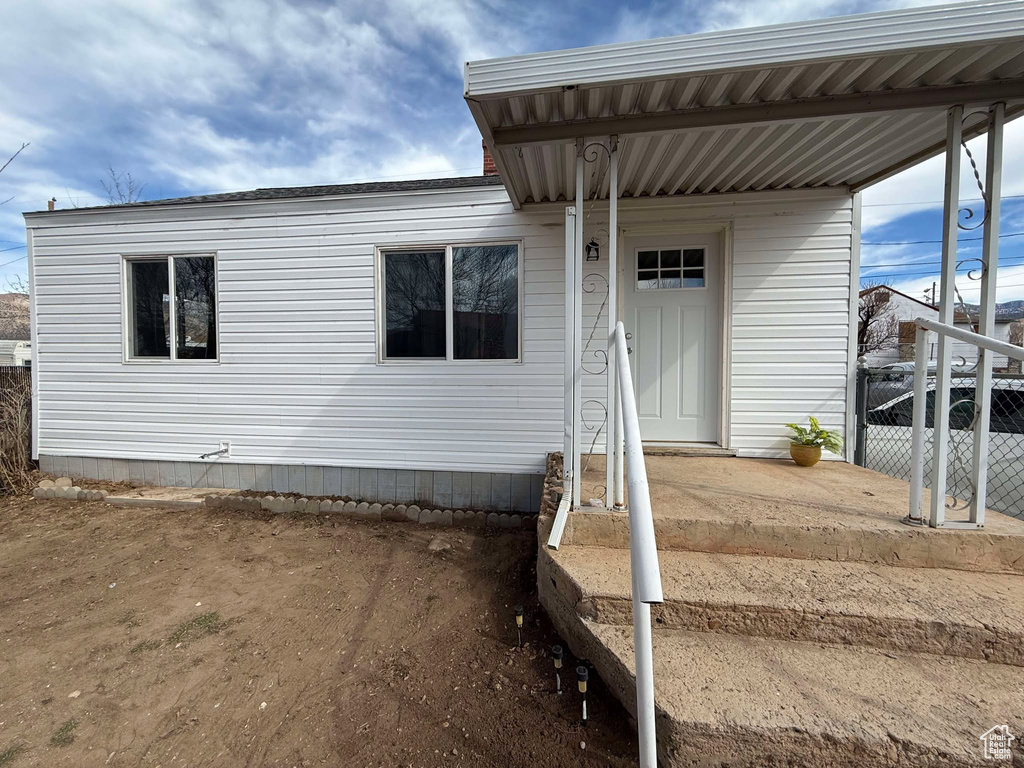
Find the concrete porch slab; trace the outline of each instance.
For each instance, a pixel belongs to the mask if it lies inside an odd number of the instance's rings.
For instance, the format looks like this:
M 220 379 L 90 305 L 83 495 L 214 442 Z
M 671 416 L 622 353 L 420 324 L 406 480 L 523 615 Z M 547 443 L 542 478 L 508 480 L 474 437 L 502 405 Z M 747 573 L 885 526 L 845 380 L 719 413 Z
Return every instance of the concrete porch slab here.
M 872 562 L 898 566 L 931 567 L 1024 574 L 1024 522 L 989 510 L 983 531 L 917 528 L 900 523 L 908 508 L 909 486 L 900 480 L 842 462 L 822 462 L 811 468 L 801 468 L 789 461 L 733 458 L 648 456 L 646 462 L 659 549 L 669 549 L 807 559 Z M 628 522 L 625 514 L 583 511 L 570 515 L 563 544 L 628 548 Z M 604 459 L 595 455 L 582 479 L 582 497 L 587 498 L 604 486 Z

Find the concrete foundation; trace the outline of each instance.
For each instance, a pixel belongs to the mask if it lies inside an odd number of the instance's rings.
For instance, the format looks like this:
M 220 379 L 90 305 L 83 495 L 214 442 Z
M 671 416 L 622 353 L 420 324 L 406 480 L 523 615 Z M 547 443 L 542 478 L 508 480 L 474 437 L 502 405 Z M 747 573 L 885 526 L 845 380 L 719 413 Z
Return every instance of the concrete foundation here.
M 309 496 L 348 496 L 372 503 L 417 504 L 434 508 L 468 508 L 499 512 L 536 513 L 539 509 L 543 483 L 542 474 L 477 473 L 313 465 L 291 465 L 240 463 L 222 459 L 198 462 L 40 455 L 40 468 L 43 473 L 102 481 L 124 482 L 152 486 L 249 490 L 280 493 L 297 493 Z

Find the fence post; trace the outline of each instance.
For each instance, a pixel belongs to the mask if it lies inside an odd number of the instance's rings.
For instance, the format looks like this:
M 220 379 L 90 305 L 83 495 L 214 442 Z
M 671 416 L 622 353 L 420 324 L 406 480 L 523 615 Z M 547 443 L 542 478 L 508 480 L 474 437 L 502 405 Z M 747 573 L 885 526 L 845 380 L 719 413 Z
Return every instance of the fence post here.
M 855 465 L 864 467 L 866 463 L 867 418 L 868 402 L 869 372 L 866 357 L 858 357 L 856 377 L 855 409 L 856 427 L 855 438 L 854 461 Z

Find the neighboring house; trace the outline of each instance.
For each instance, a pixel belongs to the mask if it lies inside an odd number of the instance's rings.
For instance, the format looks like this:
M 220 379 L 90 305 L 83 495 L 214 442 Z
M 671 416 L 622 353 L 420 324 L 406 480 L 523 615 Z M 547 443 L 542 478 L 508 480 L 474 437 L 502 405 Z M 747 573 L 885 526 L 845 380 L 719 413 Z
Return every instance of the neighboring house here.
M 32 362 L 32 347 L 31 342 L 27 341 L 13 340 L 0 340 L 0 366 L 15 366 L 20 367 L 31 366 Z
M 860 306 L 872 305 L 878 308 L 878 314 L 872 319 L 885 330 L 884 343 L 871 345 L 870 349 L 859 348 L 858 355 L 865 357 L 869 366 L 876 367 L 903 361 L 914 361 L 915 318 L 923 318 L 938 321 L 938 307 L 885 285 L 878 285 L 859 291 Z M 954 316 L 954 325 L 965 330 L 977 330 L 967 315 L 958 310 Z M 937 340 L 934 333 L 929 333 L 929 359 L 936 360 Z M 954 355 L 961 355 L 961 344 L 954 342 Z M 976 360 L 976 349 L 973 356 Z
M 938 308 L 888 286 L 878 285 L 860 291 L 859 300 L 862 306 L 869 304 L 884 309 L 872 319 L 892 334 L 887 343 L 880 348 L 859 349 L 858 353 L 865 358 L 870 367 L 879 367 L 898 362 L 914 361 L 915 319 L 920 317 L 938 321 Z M 1003 342 L 1011 342 L 1011 331 L 1014 323 L 1023 320 L 1024 311 L 996 313 L 993 337 Z M 954 342 L 952 346 L 953 364 L 961 367 L 974 365 L 977 360 L 977 348 L 961 342 Z M 957 310 L 955 314 L 954 325 L 965 330 L 977 332 L 977 317 Z M 937 340 L 934 333 L 929 333 L 929 360 L 937 360 Z M 1004 356 L 995 356 L 994 365 L 996 370 L 1007 370 L 1013 363 Z M 890 316 L 895 322 L 888 323 Z
M 717 447 L 746 456 L 787 456 L 786 423 L 817 414 L 827 427 L 852 435 L 860 217 L 859 190 L 943 150 L 949 106 L 1006 101 L 1009 118 L 1021 112 L 1024 67 L 1020 5 L 1003 10 L 967 3 L 940 9 L 919 9 L 467 63 L 464 97 L 491 153 L 483 162 L 493 173 L 464 178 L 256 190 L 114 206 L 26 214 L 37 364 L 35 451 L 44 467 L 118 479 L 354 495 L 377 500 L 427 500 L 444 507 L 535 509 L 546 455 L 574 441 L 603 453 L 610 309 L 622 317 L 628 332 L 643 438 L 650 443 Z M 986 114 L 965 117 L 966 136 L 984 130 Z M 608 275 L 614 244 L 618 269 Z

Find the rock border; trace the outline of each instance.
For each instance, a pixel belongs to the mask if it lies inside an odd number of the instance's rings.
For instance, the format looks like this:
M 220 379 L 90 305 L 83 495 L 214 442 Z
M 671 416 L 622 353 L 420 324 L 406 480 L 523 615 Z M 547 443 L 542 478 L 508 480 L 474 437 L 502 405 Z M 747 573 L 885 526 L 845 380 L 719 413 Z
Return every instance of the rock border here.
M 462 510 L 422 508 L 418 505 L 369 503 L 317 497 L 312 498 L 268 495 L 260 497 L 238 494 L 232 495 L 212 494 L 205 497 L 204 502 L 209 508 L 251 512 L 262 511 L 277 514 L 293 514 L 338 515 L 374 521 L 409 522 L 440 527 L 493 528 L 512 530 L 531 529 L 536 527 L 537 516 L 517 513 L 503 513 Z
M 381 504 L 325 497 L 312 498 L 268 495 L 261 497 L 241 494 L 212 494 L 193 504 L 219 509 L 250 512 L 262 511 L 277 514 L 339 515 L 375 521 L 409 522 L 440 527 L 490 528 L 511 530 L 536 529 L 537 515 L 464 510 L 422 508 L 415 504 Z M 106 501 L 111 494 L 105 490 L 90 490 L 75 486 L 70 478 L 62 477 L 55 480 L 44 478 L 32 492 L 33 497 L 41 499 L 60 499 L 80 501 Z M 139 505 L 157 504 L 158 500 L 138 499 Z
M 555 515 L 564 491 L 563 477 L 564 473 L 563 454 L 559 452 L 548 453 L 546 464 L 546 469 L 543 484 L 542 497 L 540 501 L 540 515 Z

